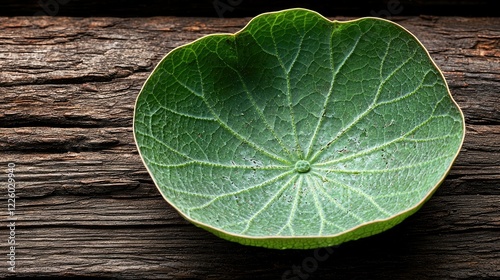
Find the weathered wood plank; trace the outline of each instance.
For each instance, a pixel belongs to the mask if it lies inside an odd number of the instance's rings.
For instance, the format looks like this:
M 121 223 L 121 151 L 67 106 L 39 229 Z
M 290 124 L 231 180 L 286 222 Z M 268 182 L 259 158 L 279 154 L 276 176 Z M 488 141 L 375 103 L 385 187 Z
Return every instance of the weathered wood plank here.
M 500 277 L 500 36 L 500 21 L 489 18 L 467 18 L 405 17 L 394 18 L 420 38 L 444 73 L 454 96 L 466 114 L 467 134 L 463 149 L 449 175 L 433 198 L 416 214 L 395 228 L 379 235 L 339 246 L 330 250 L 281 251 L 248 247 L 224 241 L 186 222 L 162 199 L 140 161 L 132 136 L 132 117 L 135 98 L 152 68 L 171 49 L 208 33 L 233 32 L 244 26 L 248 19 L 185 18 L 40 18 L 0 18 L 0 164 L 6 171 L 8 162 L 16 163 L 16 266 L 17 277 L 79 277 L 131 279 L 283 279 L 340 279 L 496 279 Z M 5 241 L 0 278 L 15 275 L 7 271 L 7 245 Z M 9 228 L 1 226 L 0 240 L 7 240 Z M 1 212 L 6 221 L 7 201 Z M 3 170 L 0 180 L 6 184 L 7 178 Z M 294 265 L 302 274 L 293 270 Z

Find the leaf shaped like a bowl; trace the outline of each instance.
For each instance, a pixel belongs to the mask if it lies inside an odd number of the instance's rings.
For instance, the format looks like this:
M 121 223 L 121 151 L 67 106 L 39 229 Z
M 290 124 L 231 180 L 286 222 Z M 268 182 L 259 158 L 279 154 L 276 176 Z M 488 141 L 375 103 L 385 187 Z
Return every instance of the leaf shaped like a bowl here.
M 385 20 L 366 18 L 346 22 L 330 21 L 313 12 L 301 8 L 259 15 L 237 34 L 220 34 L 207 36 L 172 51 L 163 59 L 146 82 L 137 100 L 134 119 L 135 138 L 142 158 L 155 183 L 165 199 L 189 221 L 223 238 L 245 244 L 275 248 L 310 248 L 328 246 L 378 233 L 395 225 L 416 211 L 431 195 L 447 174 L 462 145 L 465 130 L 463 116 L 450 94 L 443 76 L 419 41 L 402 27 Z

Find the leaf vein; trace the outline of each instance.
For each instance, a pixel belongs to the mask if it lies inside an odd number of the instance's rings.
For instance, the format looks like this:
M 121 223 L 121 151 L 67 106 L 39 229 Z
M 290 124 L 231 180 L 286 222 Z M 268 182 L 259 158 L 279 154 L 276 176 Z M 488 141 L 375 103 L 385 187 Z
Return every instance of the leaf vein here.
M 256 189 L 269 185 L 273 183 L 294 172 L 295 171 L 288 171 L 263 182 L 259 184 L 235 191 L 221 194 L 218 194 L 218 196 L 211 200 L 199 206 L 187 209 L 187 213 L 190 214 L 190 212 L 199 210 L 207 208 L 209 206 L 218 200 L 227 197 Z
M 334 89 L 334 85 L 338 74 L 359 44 L 361 37 L 365 34 L 361 34 L 356 40 L 348 54 L 345 57 L 338 66 L 336 69 L 333 64 L 333 51 L 330 52 L 330 62 L 332 70 L 332 76 L 330 85 L 327 96 L 326 96 L 321 113 L 319 117 L 318 122 L 311 138 L 308 149 L 307 154 L 307 158 L 309 158 L 312 152 L 312 149 L 320 128 L 323 122 L 328 105 L 329 102 Z M 331 45 L 333 40 L 333 35 L 336 34 L 332 31 L 330 40 L 330 49 L 333 50 L 333 46 Z M 313 156 L 313 160 L 314 158 L 317 156 Z
M 297 175 L 296 175 L 291 178 L 265 203 L 261 209 L 256 212 L 248 219 L 246 227 L 239 234 L 243 234 L 248 231 L 254 219 L 268 208 L 275 200 L 278 196 L 284 192 L 289 185 L 293 183 L 293 181 L 299 176 Z
M 286 222 L 283 226 L 278 232 L 277 235 L 281 235 L 281 234 L 286 227 L 288 227 L 292 236 L 296 235 L 295 234 L 295 233 L 292 226 L 292 222 L 296 212 L 299 199 L 299 193 L 302 187 L 302 184 L 303 178 L 301 175 L 298 180 L 292 206 L 290 213 Z
M 391 217 L 391 213 L 386 210 L 382 207 L 374 200 L 372 196 L 369 195 L 365 192 L 358 188 L 348 185 L 330 177 L 326 177 L 328 180 L 336 184 L 357 194 L 362 197 L 375 207 L 378 211 L 389 217 L 390 215 Z M 317 174 L 321 176 L 320 174 L 316 173 Z
M 371 169 L 367 170 L 363 169 L 356 170 L 350 169 L 331 169 L 318 167 L 314 169 L 330 172 L 328 173 L 333 173 L 356 174 L 376 174 L 387 173 L 406 170 L 409 169 L 428 165 L 434 162 L 449 158 L 453 154 L 446 154 L 438 157 L 434 157 L 431 159 L 413 164 L 399 166 L 394 168 L 376 169 Z
M 204 91 L 204 82 L 200 68 L 198 57 L 196 55 L 196 59 L 197 69 L 199 74 L 199 78 L 201 82 L 202 92 L 201 98 L 207 107 L 209 111 L 215 119 L 217 123 L 236 138 L 252 147 L 256 150 L 265 155 L 273 159 L 281 162 L 291 164 L 288 160 L 281 157 L 271 152 L 270 152 L 249 140 L 245 137 L 241 135 L 230 127 L 230 126 L 223 121 L 221 119 L 216 113 L 213 107 L 209 103 L 205 96 Z M 192 90 L 188 87 L 187 88 L 188 90 Z
M 314 186 L 314 190 L 311 191 L 312 194 L 315 207 L 317 209 L 319 218 L 320 218 L 320 224 L 319 235 L 323 235 L 324 225 L 326 221 L 324 212 L 320 204 L 316 191 L 316 190 L 320 187 L 316 185 L 312 179 L 308 176 L 307 178 L 306 176 L 306 180 L 311 187 Z
M 335 204 L 340 210 L 344 212 L 348 215 L 356 219 L 358 222 L 363 223 L 365 222 L 362 218 L 348 210 L 344 207 L 335 199 L 328 194 L 324 188 L 320 185 L 319 184 L 318 190 L 322 192 L 328 200 Z M 312 173 L 318 178 L 322 180 L 327 180 L 322 175 L 316 172 Z M 336 227 L 340 228 L 339 229 L 344 230 L 346 229 L 338 226 Z
M 379 97 L 381 92 L 381 89 L 387 80 L 396 72 L 412 59 L 416 52 L 414 52 L 412 56 L 411 56 L 403 63 L 399 66 L 381 82 L 376 93 L 372 102 L 363 113 L 362 113 L 357 117 L 350 123 L 345 127 L 338 132 L 336 136 L 316 152 L 312 157 L 311 161 L 315 161 L 325 150 L 348 131 L 351 129 L 359 122 L 363 119 L 376 108 L 386 103 L 377 103 Z
M 379 150 L 388 146 L 399 142 L 408 139 L 407 137 L 425 125 L 433 119 L 440 117 L 449 117 L 447 116 L 434 116 L 433 114 L 437 106 L 444 98 L 444 96 L 436 105 L 432 112 L 430 117 L 421 123 L 417 125 L 412 129 L 406 133 L 390 141 L 384 143 L 380 145 L 376 146 L 363 150 L 351 155 L 349 155 L 332 160 L 319 163 L 315 164 L 318 166 L 323 166 L 328 165 L 334 163 L 340 162 L 368 154 Z

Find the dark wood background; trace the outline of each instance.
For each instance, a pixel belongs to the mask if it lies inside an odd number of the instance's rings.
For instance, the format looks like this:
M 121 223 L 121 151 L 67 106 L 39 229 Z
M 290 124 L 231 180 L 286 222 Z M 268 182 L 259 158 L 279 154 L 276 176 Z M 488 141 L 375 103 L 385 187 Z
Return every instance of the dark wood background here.
M 209 33 L 238 31 L 250 18 L 238 18 L 257 12 L 306 4 L 298 0 L 287 6 L 283 1 L 258 5 L 248 5 L 246 0 L 219 18 L 210 0 L 189 4 L 179 1 L 150 1 L 142 1 L 136 7 L 129 1 L 115 1 L 116 12 L 112 12 L 113 1 L 59 1 L 57 17 L 32 17 L 43 8 L 34 1 L 3 1 L 0 5 L 0 171 L 2 225 L 0 229 L 0 278 L 17 277 L 112 279 L 485 279 L 500 279 L 500 19 L 491 16 L 492 10 L 479 12 L 492 1 L 400 1 L 404 10 L 398 14 L 390 14 L 391 19 L 403 25 L 420 38 L 444 73 L 454 97 L 466 115 L 467 133 L 463 149 L 449 175 L 437 192 L 420 211 L 396 227 L 379 235 L 343 244 L 330 250 L 274 250 L 244 246 L 222 240 L 186 222 L 163 200 L 140 161 L 132 136 L 132 114 L 136 96 L 152 68 L 171 49 Z M 7 164 L 15 163 L 16 195 L 16 273 L 8 272 Z M 371 12 L 388 11 L 388 1 L 367 1 L 373 5 L 360 7 L 339 0 L 344 10 L 335 18 L 344 19 L 343 15 L 369 16 Z M 316 5 L 328 14 L 333 8 L 320 6 L 319 1 L 309 1 L 310 8 Z M 466 5 L 455 9 L 437 9 L 458 2 Z M 436 8 L 435 13 L 418 14 L 430 7 Z M 135 14 L 154 17 L 129 17 Z M 85 17 L 91 15 L 107 17 Z
M 402 16 L 417 15 L 460 16 L 500 16 L 500 10 L 495 7 L 499 5 L 497 0 L 337 0 L 333 1 L 313 0 L 198 0 L 192 1 L 184 0 L 50 0 L 1 0 L 0 5 L 0 15 L 7 16 L 32 16 L 43 11 L 50 15 L 65 16 L 117 16 L 121 17 L 154 16 L 191 16 L 220 17 L 213 5 L 219 6 L 228 5 L 230 10 L 222 15 L 226 17 L 251 17 L 263 12 L 296 7 L 301 7 L 315 10 L 326 16 L 367 16 L 375 12 L 392 9 L 390 7 L 400 6 L 404 8 L 396 14 Z

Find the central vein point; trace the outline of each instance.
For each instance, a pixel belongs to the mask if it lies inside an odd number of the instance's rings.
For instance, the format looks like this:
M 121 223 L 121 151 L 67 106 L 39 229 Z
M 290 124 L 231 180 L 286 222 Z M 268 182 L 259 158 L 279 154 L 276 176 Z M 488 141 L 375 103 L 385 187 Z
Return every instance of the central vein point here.
M 296 162 L 295 166 L 295 170 L 300 173 L 305 173 L 310 171 L 310 163 L 308 161 L 302 160 L 300 160 Z

